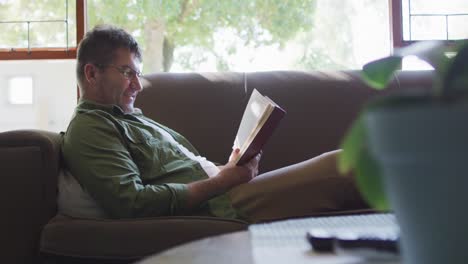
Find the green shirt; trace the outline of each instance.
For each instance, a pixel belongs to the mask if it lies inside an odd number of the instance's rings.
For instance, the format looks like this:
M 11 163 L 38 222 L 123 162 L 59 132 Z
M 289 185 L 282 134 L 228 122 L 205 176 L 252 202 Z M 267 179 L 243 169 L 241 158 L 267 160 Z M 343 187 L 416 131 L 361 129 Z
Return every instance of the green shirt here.
M 187 183 L 208 178 L 199 163 L 188 158 L 176 146 L 164 139 L 157 129 L 144 124 L 141 119 L 165 130 L 179 143 L 198 156 L 197 150 L 184 137 L 172 130 L 144 116 L 138 108 L 133 114 L 126 114 L 116 105 L 103 105 L 85 100 L 81 100 L 75 110 L 74 115 L 63 138 L 62 149 L 64 160 L 67 167 L 81 185 L 110 217 L 117 218 L 123 218 L 193 214 L 198 215 L 209 215 L 232 218 L 237 218 L 237 214 L 231 205 L 227 195 L 220 195 L 203 204 L 196 210 L 188 212 L 187 208 Z

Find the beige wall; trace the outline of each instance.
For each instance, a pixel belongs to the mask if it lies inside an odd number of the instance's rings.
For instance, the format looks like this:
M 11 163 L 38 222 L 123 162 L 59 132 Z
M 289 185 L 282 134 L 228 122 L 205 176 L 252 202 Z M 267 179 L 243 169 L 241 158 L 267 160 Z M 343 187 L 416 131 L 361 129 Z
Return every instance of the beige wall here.
M 0 132 L 15 129 L 23 129 L 30 128 L 54 131 L 57 132 L 65 130 L 73 112 L 76 100 L 75 60 L 42 60 L 28 61 L 0 61 Z M 17 76 L 31 76 L 33 81 L 33 105 L 13 105 L 8 102 L 8 88 L 9 78 Z

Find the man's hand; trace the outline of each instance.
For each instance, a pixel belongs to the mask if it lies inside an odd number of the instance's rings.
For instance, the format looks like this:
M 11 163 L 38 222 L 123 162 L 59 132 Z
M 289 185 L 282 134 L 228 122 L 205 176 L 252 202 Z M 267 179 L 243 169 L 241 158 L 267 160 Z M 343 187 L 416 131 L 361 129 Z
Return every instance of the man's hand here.
M 234 162 L 239 155 L 239 149 L 234 149 L 230 156 L 229 161 L 225 166 L 223 166 L 219 174 L 215 178 L 217 177 L 221 184 L 226 187 L 226 191 L 238 185 L 249 181 L 253 178 L 258 175 L 258 168 L 259 162 L 261 158 L 262 153 L 261 152 L 255 156 L 248 162 L 238 167 Z
M 198 206 L 200 203 L 210 199 L 215 196 L 222 194 L 228 191 L 232 188 L 238 185 L 249 181 L 258 175 L 258 165 L 261 158 L 261 152 L 254 157 L 248 162 L 238 167 L 234 162 L 235 157 L 239 156 L 239 149 L 234 149 L 227 164 L 221 167 L 221 171 L 214 177 L 204 180 L 193 182 L 188 184 L 189 194 L 189 202 L 188 207 L 191 208 Z

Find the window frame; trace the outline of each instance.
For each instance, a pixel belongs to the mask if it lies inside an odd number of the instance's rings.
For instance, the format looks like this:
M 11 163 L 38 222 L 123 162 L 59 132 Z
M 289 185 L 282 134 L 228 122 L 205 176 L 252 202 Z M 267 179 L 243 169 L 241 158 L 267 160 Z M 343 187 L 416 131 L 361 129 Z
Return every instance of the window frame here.
M 425 41 L 423 40 L 404 40 L 403 35 L 403 19 L 402 0 L 389 0 L 390 24 L 390 35 L 393 49 L 402 47 L 407 46 L 419 41 Z M 455 42 L 452 40 L 444 40 L 447 45 L 451 45 Z
M 50 59 L 76 59 L 76 55 L 77 47 L 69 47 L 67 48 L 34 48 L 0 49 L 0 60 L 27 60 Z M 76 25 L 77 29 L 76 34 L 77 43 L 79 43 L 83 37 L 85 33 L 86 23 L 86 0 L 76 0 Z
M 389 22 L 390 28 L 390 35 L 392 46 L 394 49 L 409 45 L 415 41 L 405 41 L 403 38 L 402 12 L 402 1 L 400 0 L 389 0 L 390 24 Z

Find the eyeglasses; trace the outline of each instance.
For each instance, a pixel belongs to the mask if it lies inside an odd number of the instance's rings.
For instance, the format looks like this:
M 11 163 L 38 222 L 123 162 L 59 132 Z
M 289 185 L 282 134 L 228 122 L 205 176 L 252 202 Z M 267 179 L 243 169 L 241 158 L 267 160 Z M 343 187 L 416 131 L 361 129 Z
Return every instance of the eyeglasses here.
M 135 70 L 128 66 L 119 66 L 112 64 L 97 64 L 96 66 L 100 68 L 108 67 L 112 67 L 118 70 L 126 79 L 131 80 L 136 77 L 140 78 L 142 75 L 143 74 L 139 71 Z

